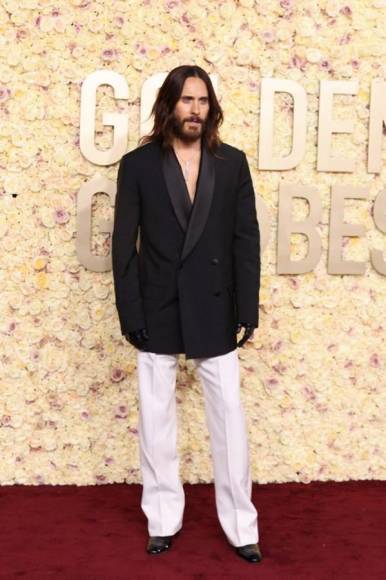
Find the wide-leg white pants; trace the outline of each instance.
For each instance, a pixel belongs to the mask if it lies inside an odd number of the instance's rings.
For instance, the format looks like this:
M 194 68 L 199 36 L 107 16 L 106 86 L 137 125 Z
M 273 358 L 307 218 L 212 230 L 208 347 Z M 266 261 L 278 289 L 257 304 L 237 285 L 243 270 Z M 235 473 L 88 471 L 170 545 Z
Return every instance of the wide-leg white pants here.
M 235 547 L 258 542 L 257 512 L 251 500 L 252 485 L 249 458 L 249 449 L 244 411 L 240 397 L 240 375 L 238 354 L 236 349 L 227 354 L 208 358 L 193 359 L 203 388 L 206 420 L 210 438 L 214 477 L 216 509 L 221 526 L 229 542 Z M 165 536 L 175 534 L 182 526 L 185 501 L 184 491 L 179 475 L 179 460 L 177 450 L 176 402 L 175 392 L 178 355 L 165 355 L 137 350 L 137 367 L 139 391 L 139 428 L 140 460 L 143 485 L 141 507 L 148 520 L 148 531 L 150 536 Z

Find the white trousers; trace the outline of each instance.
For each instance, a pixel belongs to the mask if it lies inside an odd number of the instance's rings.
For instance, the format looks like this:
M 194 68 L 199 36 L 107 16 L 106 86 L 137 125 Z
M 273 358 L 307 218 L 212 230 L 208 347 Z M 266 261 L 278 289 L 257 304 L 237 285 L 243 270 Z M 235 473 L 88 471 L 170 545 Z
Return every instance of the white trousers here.
M 206 419 L 210 440 L 213 463 L 216 509 L 221 526 L 231 546 L 239 546 L 258 542 L 257 512 L 251 500 L 252 483 L 249 460 L 249 449 L 244 411 L 240 397 L 240 375 L 238 354 L 236 349 L 226 354 L 208 358 L 193 359 L 203 388 Z M 150 536 L 163 536 L 174 535 L 182 526 L 185 497 L 179 474 L 179 461 L 177 449 L 176 403 L 175 392 L 178 355 L 165 355 L 137 350 L 137 365 L 140 409 L 139 420 L 140 461 L 143 485 L 141 507 L 148 520 L 148 531 Z

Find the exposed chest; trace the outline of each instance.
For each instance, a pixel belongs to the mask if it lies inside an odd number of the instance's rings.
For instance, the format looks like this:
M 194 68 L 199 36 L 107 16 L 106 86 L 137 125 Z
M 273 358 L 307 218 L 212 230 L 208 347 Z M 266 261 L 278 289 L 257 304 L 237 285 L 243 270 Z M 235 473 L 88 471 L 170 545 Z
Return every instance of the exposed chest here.
M 197 160 L 193 160 L 189 165 L 188 171 L 184 171 L 185 180 L 191 202 L 193 203 L 196 192 L 197 186 L 198 174 L 199 176 L 200 159 Z
M 191 204 L 193 204 L 195 198 L 200 170 L 201 156 L 201 152 L 196 153 L 188 159 L 185 159 L 178 154 L 174 150 L 174 157 L 176 161 L 180 171 L 183 178 L 183 182 L 186 187 L 187 192 L 189 196 Z
M 183 159 L 180 160 L 173 154 L 154 160 L 151 171 L 146 167 L 138 173 L 141 196 L 141 206 L 143 222 L 148 223 L 153 230 L 155 222 L 162 224 L 162 230 L 174 227 L 177 210 L 188 218 L 191 208 L 201 193 L 201 200 L 207 197 L 208 182 L 204 172 L 200 191 L 200 170 L 201 160 L 199 155 L 195 163 L 189 163 L 189 174 L 187 180 L 184 171 Z M 233 217 L 236 198 L 236 193 L 237 172 L 229 159 L 215 158 L 213 162 L 214 176 L 214 185 L 211 215 L 220 223 L 229 216 Z

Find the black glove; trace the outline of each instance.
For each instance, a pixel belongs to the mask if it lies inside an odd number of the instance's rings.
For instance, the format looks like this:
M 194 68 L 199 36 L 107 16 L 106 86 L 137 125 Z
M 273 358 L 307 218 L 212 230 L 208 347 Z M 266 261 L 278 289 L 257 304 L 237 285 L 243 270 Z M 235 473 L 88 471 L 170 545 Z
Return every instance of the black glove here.
M 254 324 L 244 323 L 239 322 L 237 325 L 237 334 L 241 331 L 242 326 L 243 327 L 245 328 L 243 336 L 237 344 L 238 347 L 242 347 L 245 342 L 250 338 L 253 333 L 254 329 L 256 326 Z
M 126 340 L 129 342 L 138 349 L 141 350 L 146 347 L 147 341 L 149 337 L 148 336 L 147 329 L 145 328 L 141 328 L 141 329 L 130 332 L 126 335 L 125 336 Z

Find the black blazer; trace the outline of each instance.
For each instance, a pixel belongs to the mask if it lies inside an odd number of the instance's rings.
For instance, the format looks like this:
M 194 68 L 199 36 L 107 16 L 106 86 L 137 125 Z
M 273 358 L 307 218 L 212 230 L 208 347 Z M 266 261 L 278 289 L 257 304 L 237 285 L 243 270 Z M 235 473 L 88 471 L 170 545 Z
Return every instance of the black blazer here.
M 165 154 L 158 143 L 152 142 L 137 148 L 124 155 L 119 164 L 112 239 L 112 262 L 116 303 L 122 335 L 146 326 L 149 336 L 147 351 L 162 354 L 174 354 L 185 353 L 186 358 L 214 357 L 229 352 L 237 347 L 236 322 L 259 324 L 260 254 L 260 232 L 256 213 L 254 189 L 247 160 L 244 152 L 225 143 L 220 145 L 214 157 L 203 144 L 196 194 L 192 205 L 179 163 L 172 149 Z M 137 249 L 138 228 L 141 234 Z

